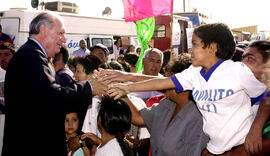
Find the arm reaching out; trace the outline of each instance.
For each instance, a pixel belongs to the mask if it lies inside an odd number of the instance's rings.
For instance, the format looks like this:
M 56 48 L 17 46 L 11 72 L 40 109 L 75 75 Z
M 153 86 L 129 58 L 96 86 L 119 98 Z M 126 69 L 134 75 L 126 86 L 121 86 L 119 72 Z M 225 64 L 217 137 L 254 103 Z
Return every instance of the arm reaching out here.
M 146 126 L 146 125 L 140 113 L 133 103 L 132 103 L 128 97 L 127 96 L 121 99 L 123 100 L 123 101 L 127 103 L 131 111 L 132 115 L 132 124 L 136 125 L 137 126 Z
M 246 151 L 251 154 L 255 154 L 261 151 L 262 149 L 262 131 L 264 124 L 267 120 L 270 115 L 270 105 L 268 104 L 269 100 L 269 97 L 267 97 L 261 102 L 256 116 L 254 121 L 245 140 L 244 146 Z
M 119 84 L 113 84 L 109 86 L 109 90 L 108 92 L 110 96 L 114 96 L 114 99 L 117 99 L 131 92 L 137 92 L 148 91 L 152 91 L 168 89 L 175 88 L 175 86 L 173 82 L 170 78 L 166 77 L 158 77 L 153 79 L 152 79 L 134 83 L 132 84 L 123 84 L 117 83 Z
M 93 95 L 97 95 L 101 97 L 106 94 L 107 88 L 108 86 L 99 80 L 95 78 L 90 77 L 88 81 L 89 81 L 91 85 L 93 90 L 92 93 Z
M 100 68 L 99 71 L 94 71 L 94 76 L 97 77 L 98 77 L 108 84 L 115 82 L 128 82 L 126 81 L 136 82 L 151 79 L 156 78 L 159 76 L 155 76 L 140 74 L 126 72 L 115 70 L 106 69 L 106 70 Z

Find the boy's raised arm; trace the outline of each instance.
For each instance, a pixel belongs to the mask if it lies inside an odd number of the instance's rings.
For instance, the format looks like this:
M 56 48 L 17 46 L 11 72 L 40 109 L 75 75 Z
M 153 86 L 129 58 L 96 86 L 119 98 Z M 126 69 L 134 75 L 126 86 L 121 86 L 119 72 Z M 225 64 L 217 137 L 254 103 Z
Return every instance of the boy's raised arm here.
M 146 80 L 151 79 L 158 77 L 159 76 L 154 76 L 141 74 L 125 72 L 117 70 L 113 70 L 107 69 L 105 70 L 100 68 L 99 71 L 95 71 L 94 73 L 96 77 L 99 77 L 104 81 L 108 83 L 119 82 L 124 82 L 128 81 L 133 82 L 137 82 Z
M 113 84 L 109 86 L 109 90 L 108 92 L 110 96 L 114 96 L 114 99 L 117 99 L 131 92 L 135 92 L 150 91 L 154 91 L 168 89 L 175 88 L 175 86 L 172 80 L 168 77 L 159 77 L 152 79 L 143 81 L 130 84 L 123 84 L 119 83 L 117 84 Z

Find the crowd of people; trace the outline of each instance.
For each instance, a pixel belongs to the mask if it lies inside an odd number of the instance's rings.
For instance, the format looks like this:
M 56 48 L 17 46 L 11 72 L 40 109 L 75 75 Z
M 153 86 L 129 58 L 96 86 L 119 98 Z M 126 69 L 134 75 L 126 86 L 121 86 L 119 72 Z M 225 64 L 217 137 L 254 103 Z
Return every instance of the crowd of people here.
M 45 12 L 37 15 L 31 22 L 29 26 L 29 37 L 26 43 L 17 50 L 8 36 L 4 35 L 0 25 L 0 78 L 2 82 L 0 104 L 1 117 L 0 124 L 0 145 L 2 156 L 21 155 L 106 156 L 199 156 L 219 155 L 223 156 L 246 155 L 270 155 L 270 96 L 269 92 L 270 66 L 270 41 L 255 41 L 246 47 L 238 47 L 230 30 L 225 24 L 219 23 L 201 25 L 194 30 L 192 38 L 192 49 L 188 52 L 184 52 L 175 57 L 168 51 L 163 52 L 155 48 L 150 48 L 144 51 L 143 70 L 136 74 L 136 63 L 142 50 L 131 44 L 126 50 L 122 49 L 121 37 L 114 42 L 113 53 L 104 45 L 100 43 L 88 48 L 85 40 L 81 40 L 79 49 L 71 53 L 65 44 L 65 28 L 62 18 L 58 15 Z

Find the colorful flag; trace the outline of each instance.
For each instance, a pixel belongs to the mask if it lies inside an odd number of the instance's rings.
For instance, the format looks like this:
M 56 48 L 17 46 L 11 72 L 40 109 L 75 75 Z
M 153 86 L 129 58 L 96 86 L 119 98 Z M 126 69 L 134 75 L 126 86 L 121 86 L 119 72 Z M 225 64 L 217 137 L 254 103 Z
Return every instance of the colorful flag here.
M 132 21 L 136 21 L 150 17 L 165 14 L 171 14 L 173 9 L 173 0 L 122 0 L 124 7 L 124 17 L 126 22 Z
M 154 32 L 155 26 L 155 22 L 154 17 L 150 17 L 150 18 L 143 19 L 136 22 L 136 26 L 137 36 L 139 41 L 141 45 L 141 52 L 138 60 L 136 64 L 136 71 L 137 73 L 141 71 L 143 68 L 142 62 L 144 57 L 144 52 L 147 48 L 148 50 L 148 42 L 152 37 Z

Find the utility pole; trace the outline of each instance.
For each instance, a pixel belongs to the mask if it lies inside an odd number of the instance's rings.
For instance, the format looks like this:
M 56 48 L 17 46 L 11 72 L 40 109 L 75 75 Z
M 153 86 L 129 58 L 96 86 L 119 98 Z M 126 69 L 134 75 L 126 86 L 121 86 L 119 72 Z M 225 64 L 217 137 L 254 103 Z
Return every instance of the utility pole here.
M 185 9 L 185 0 L 183 0 L 183 12 L 187 11 Z

